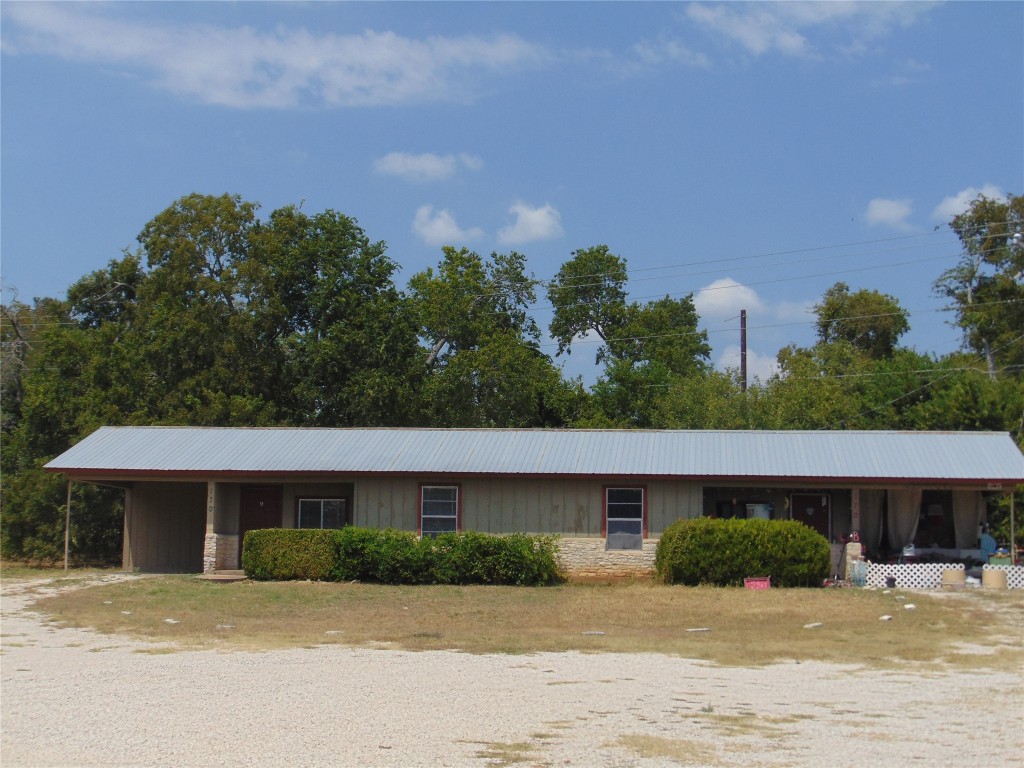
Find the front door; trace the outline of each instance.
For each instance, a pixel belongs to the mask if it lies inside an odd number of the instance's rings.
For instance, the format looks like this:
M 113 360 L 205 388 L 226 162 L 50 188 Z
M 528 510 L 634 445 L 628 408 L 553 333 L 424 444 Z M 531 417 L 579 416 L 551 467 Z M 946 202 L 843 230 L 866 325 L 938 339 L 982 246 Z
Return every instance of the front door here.
M 807 525 L 822 534 L 826 539 L 831 540 L 830 522 L 831 518 L 830 501 L 830 495 L 822 493 L 805 493 L 791 495 L 791 518 Z
M 239 556 L 240 560 L 245 533 L 250 530 L 270 528 L 280 528 L 282 524 L 282 488 L 278 486 L 242 486 L 240 493 L 239 543 Z

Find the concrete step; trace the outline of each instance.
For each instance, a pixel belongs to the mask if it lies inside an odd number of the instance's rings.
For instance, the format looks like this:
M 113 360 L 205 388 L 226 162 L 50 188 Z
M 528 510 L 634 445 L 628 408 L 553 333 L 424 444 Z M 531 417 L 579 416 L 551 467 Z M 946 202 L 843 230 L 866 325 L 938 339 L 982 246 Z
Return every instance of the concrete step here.
M 243 570 L 218 570 L 202 574 L 198 578 L 202 580 L 217 582 L 237 582 L 247 579 Z

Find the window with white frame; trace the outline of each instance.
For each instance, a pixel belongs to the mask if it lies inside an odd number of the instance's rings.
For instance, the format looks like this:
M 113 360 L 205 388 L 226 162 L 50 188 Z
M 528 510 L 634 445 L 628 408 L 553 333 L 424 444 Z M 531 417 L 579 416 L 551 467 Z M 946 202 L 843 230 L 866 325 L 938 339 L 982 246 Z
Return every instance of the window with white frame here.
M 644 510 L 645 504 L 643 488 L 610 488 L 605 488 L 606 542 L 606 550 L 642 550 L 644 526 Z
M 297 528 L 312 528 L 339 529 L 348 524 L 347 505 L 347 498 L 300 498 L 298 501 Z
M 457 485 L 444 486 L 436 485 L 423 485 L 421 489 L 420 518 L 420 531 L 423 536 L 432 536 L 442 533 L 458 531 L 459 489 Z

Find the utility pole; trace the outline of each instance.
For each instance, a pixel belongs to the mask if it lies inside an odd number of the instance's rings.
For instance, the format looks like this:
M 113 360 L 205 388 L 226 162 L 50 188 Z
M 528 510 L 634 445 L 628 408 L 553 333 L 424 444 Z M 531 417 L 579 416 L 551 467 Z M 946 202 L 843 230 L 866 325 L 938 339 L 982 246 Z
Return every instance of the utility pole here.
M 745 393 L 747 389 L 747 346 L 746 323 L 746 310 L 742 309 L 740 315 L 740 351 L 741 383 L 741 391 Z

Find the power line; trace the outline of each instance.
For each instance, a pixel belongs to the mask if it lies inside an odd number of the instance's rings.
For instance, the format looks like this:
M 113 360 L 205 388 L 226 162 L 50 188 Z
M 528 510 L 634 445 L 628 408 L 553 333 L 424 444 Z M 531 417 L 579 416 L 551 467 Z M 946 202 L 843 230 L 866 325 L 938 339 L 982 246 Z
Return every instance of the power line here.
M 784 277 L 741 283 L 736 282 L 725 285 L 702 287 L 700 292 L 708 292 L 791 282 L 822 277 L 831 277 L 943 260 L 951 256 L 943 255 L 870 266 Z M 823 246 L 819 247 L 769 253 L 755 256 L 737 257 L 720 261 L 729 261 L 745 260 L 773 255 L 818 251 L 848 246 Z M 523 306 L 521 312 L 545 312 L 585 305 L 585 301 L 574 304 L 555 305 L 545 306 L 536 304 Z M 58 326 L 78 327 L 79 323 L 72 321 L 39 321 L 30 325 L 34 328 Z M 646 278 L 640 280 L 660 279 L 718 273 L 718 270 L 708 270 L 702 272 Z M 924 236 L 926 235 L 911 235 L 901 237 L 862 242 L 866 244 L 890 242 Z M 467 298 L 484 298 L 511 295 L 511 291 L 485 294 L 467 294 Z M 635 301 L 662 298 L 663 294 L 645 295 L 631 298 Z M 682 291 L 665 293 L 667 297 L 690 295 L 694 291 Z M 654 267 L 639 271 L 648 271 L 686 266 L 687 263 L 662 267 Z M 838 254 L 826 258 L 848 258 L 851 254 Z M 717 262 L 712 260 L 689 263 L 695 265 Z M 506 314 L 498 310 L 483 310 L 495 314 Z M 804 263 L 803 260 L 788 263 Z M 769 266 L 785 266 L 787 263 Z M 542 281 L 537 281 L 537 285 L 543 285 Z
M 889 401 L 862 412 L 854 416 L 839 421 L 833 428 L 837 429 L 850 422 L 894 404 L 901 400 L 924 390 L 932 386 L 953 376 L 956 371 L 951 371 L 945 375 L 924 384 Z M 1024 334 L 1023 334 L 993 350 L 992 353 L 994 354 L 1007 348 L 1016 342 L 1024 340 Z M 1000 372 L 1007 370 L 1010 366 L 1004 367 Z
M 870 271 L 877 269 L 886 269 L 946 259 L 949 256 L 942 256 L 898 262 L 892 262 L 887 264 L 818 273 L 814 273 L 790 277 L 769 279 L 742 283 L 733 283 L 722 286 L 710 286 L 699 290 L 706 292 L 725 290 L 732 290 L 739 288 L 782 283 L 821 277 L 826 277 Z M 634 297 L 634 300 L 641 300 L 661 298 L 663 296 L 682 296 L 692 294 L 694 291 L 681 291 L 661 294 Z M 550 306 L 552 307 L 531 307 L 535 311 L 552 310 L 566 307 Z
M 910 240 L 936 236 L 942 230 L 934 230 L 930 232 L 871 240 L 857 241 L 849 243 L 765 252 L 757 254 L 692 261 L 675 264 L 633 269 L 632 272 L 642 272 L 693 266 L 741 261 L 824 251 L 852 247 Z M 574 275 L 572 279 L 594 277 L 605 277 L 618 273 L 607 271 L 578 275 Z M 584 287 L 580 284 L 575 282 L 567 284 L 573 287 Z
M 718 258 L 645 268 L 631 269 L 632 272 L 650 271 L 664 269 L 741 261 L 838 249 L 934 237 L 940 235 L 949 235 L 950 233 L 942 229 L 936 229 L 929 232 L 839 244 L 766 252 L 752 255 Z M 596 272 L 573 276 L 573 280 L 591 277 L 605 277 L 618 272 Z M 1014 220 L 987 223 L 986 226 L 1007 226 L 1018 223 Z M 573 287 L 584 287 L 586 285 L 573 282 L 566 284 Z M 1002 246 L 996 246 L 983 252 L 999 250 Z M 859 254 L 840 254 L 841 257 Z M 875 253 L 883 253 L 889 251 L 878 251 Z

